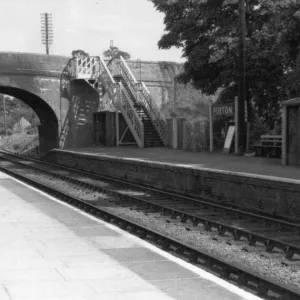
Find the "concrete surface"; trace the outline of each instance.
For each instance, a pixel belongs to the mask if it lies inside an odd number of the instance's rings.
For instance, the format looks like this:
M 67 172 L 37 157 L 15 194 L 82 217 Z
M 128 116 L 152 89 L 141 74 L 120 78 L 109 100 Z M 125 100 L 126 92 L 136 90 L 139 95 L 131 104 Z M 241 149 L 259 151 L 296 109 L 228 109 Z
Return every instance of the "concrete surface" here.
M 281 166 L 281 159 L 275 159 L 259 157 L 241 156 L 236 156 L 232 154 L 201 152 L 191 152 L 180 150 L 176 150 L 165 148 L 147 148 L 141 149 L 137 147 L 90 147 L 86 148 L 77 148 L 64 149 L 67 150 L 93 155 L 112 156 L 130 159 L 136 159 L 146 161 L 155 161 L 159 162 L 170 163 L 176 166 L 186 166 L 198 169 L 205 168 L 253 174 L 300 180 L 300 166 Z
M 0 300 L 7 300 L 91 300 L 122 299 L 126 300 L 143 299 L 169 300 L 202 299 L 226 300 L 259 299 L 234 286 L 199 269 L 171 256 L 141 240 L 126 233 L 121 230 L 87 215 L 58 201 L 18 182 L 0 172 L 0 205 L 1 209 L 0 244 Z

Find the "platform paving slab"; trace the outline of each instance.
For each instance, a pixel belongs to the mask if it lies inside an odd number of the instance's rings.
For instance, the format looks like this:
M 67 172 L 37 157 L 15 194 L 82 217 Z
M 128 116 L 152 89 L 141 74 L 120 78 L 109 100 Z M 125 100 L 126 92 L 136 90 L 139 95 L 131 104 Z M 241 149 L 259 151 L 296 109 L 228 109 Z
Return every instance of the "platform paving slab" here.
M 119 300 L 154 299 L 159 300 L 208 299 L 245 300 L 242 296 L 232 292 L 167 258 L 147 248 L 145 242 L 141 242 L 120 230 L 114 230 L 112 226 L 79 212 L 21 184 L 0 173 L 0 209 L 1 213 L 0 240 L 0 300 L 11 300 L 96 300 L 115 299 Z

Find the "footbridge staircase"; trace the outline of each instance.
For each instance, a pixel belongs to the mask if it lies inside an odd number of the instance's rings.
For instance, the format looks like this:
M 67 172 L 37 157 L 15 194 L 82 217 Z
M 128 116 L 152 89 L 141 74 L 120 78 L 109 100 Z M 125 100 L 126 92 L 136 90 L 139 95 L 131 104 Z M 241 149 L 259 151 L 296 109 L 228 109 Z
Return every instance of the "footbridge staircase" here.
M 144 82 L 138 82 L 134 76 L 125 60 L 121 57 L 108 66 L 104 60 L 98 56 L 88 56 L 86 57 L 75 57 L 70 60 L 63 71 L 61 77 L 61 93 L 68 93 L 69 84 L 71 80 L 83 79 L 89 84 L 91 88 L 96 90 L 99 95 L 99 110 L 101 110 L 101 105 L 104 99 L 108 99 L 115 111 L 120 111 L 137 144 L 140 148 L 166 145 L 167 141 L 166 130 L 167 127 L 166 122 L 161 115 L 158 107 L 151 95 Z M 65 123 L 61 131 L 61 136 L 60 140 L 62 143 L 67 130 L 68 124 Z

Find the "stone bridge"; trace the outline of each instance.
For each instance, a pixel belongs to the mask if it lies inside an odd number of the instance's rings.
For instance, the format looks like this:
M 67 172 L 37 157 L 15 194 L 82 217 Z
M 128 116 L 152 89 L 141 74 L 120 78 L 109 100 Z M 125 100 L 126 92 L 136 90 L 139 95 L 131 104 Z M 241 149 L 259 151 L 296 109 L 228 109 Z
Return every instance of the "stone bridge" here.
M 69 58 L 61 56 L 53 56 L 38 54 L 4 52 L 0 52 L 0 93 L 6 94 L 18 98 L 31 107 L 35 112 L 39 118 L 40 122 L 39 131 L 41 152 L 45 152 L 58 146 L 59 135 L 62 119 L 62 113 L 66 108 L 66 103 L 61 108 L 60 95 L 60 75 Z

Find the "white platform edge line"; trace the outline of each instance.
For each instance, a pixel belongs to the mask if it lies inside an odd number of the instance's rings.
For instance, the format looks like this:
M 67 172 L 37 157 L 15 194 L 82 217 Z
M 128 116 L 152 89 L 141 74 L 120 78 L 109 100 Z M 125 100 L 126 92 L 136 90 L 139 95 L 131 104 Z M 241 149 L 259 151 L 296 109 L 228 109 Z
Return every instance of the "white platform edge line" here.
M 213 282 L 229 291 L 238 295 L 242 297 L 246 300 L 263 300 L 263 299 L 248 292 L 234 285 L 229 283 L 206 271 L 183 260 L 172 255 L 149 243 L 133 235 L 132 235 L 116 226 L 105 222 L 78 209 L 39 190 L 11 176 L 1 172 L 1 173 L 6 175 L 13 180 L 31 189 L 53 201 L 58 203 L 71 209 L 111 229 L 136 242 L 158 254 L 164 257 L 193 272 L 203 278 Z

